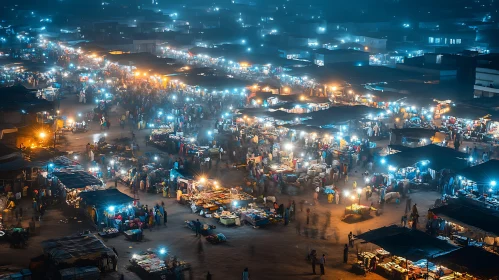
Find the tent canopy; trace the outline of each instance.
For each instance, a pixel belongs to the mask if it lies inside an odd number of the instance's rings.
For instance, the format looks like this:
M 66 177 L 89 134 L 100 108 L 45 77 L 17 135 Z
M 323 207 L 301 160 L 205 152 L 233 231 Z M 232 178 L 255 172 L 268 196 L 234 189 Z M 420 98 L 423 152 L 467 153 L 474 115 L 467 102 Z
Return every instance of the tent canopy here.
M 303 124 L 299 124 L 293 125 L 289 124 L 280 125 L 283 127 L 300 132 L 298 131 L 303 131 L 307 133 L 316 133 L 322 137 L 322 134 L 327 134 L 331 133 L 338 132 L 338 129 L 334 128 L 323 128 L 316 126 L 311 126 Z
M 402 137 L 423 138 L 430 138 L 434 136 L 437 131 L 435 130 L 423 128 L 402 128 L 400 129 L 391 129 L 391 133 L 402 136 Z
M 388 155 L 384 158 L 387 165 L 391 165 L 395 167 L 402 168 L 414 165 L 416 163 L 425 161 L 429 167 L 435 170 L 449 169 L 454 170 L 459 170 L 465 168 L 467 165 L 467 161 L 468 155 L 465 153 L 457 151 L 453 149 L 432 144 L 424 146 L 408 149 L 397 153 Z
M 450 204 L 431 209 L 434 214 L 445 217 L 447 217 L 457 223 L 465 224 L 499 236 L 499 216 L 493 214 L 488 211 L 483 211 L 477 208 L 472 207 L 468 207 L 460 204 Z
M 466 168 L 457 173 L 460 175 L 479 184 L 484 184 L 489 185 L 493 181 L 499 182 L 499 160 L 490 160 L 481 164 Z
M 375 108 L 362 105 L 358 105 L 354 106 L 333 106 L 325 110 L 315 111 L 304 115 L 313 119 L 303 122 L 310 125 L 323 126 L 337 124 L 347 122 L 353 120 L 357 120 L 362 119 L 370 115 L 375 116 L 379 115 L 381 113 L 386 113 L 386 111 L 382 109 Z
M 116 206 L 128 204 L 133 202 L 134 200 L 133 198 L 123 193 L 116 189 L 108 189 L 106 190 L 102 190 L 83 192 L 80 193 L 79 196 L 86 205 L 95 205 L 96 208 L 106 208 L 110 206 Z
M 98 185 L 98 186 L 102 185 L 102 181 L 95 177 L 84 171 L 75 171 L 73 172 L 53 172 L 52 174 L 60 180 L 62 184 L 64 184 L 66 188 L 71 189 L 75 189 L 84 188 L 88 186 Z
M 463 273 L 467 272 L 474 276 L 487 279 L 496 279 L 498 272 L 497 265 L 499 262 L 499 255 L 486 251 L 478 247 L 472 246 L 467 246 L 436 257 L 431 261 L 437 264 L 445 266 L 449 268 Z
M 52 239 L 41 242 L 42 247 L 45 254 L 49 255 L 50 259 L 57 264 L 63 263 L 70 264 L 80 260 L 96 260 L 105 256 L 116 257 L 116 254 L 94 235 L 84 235 L 80 236 L 70 236 L 57 239 Z
M 399 256 L 415 261 L 425 258 L 427 259 L 433 256 L 451 251 L 457 248 L 445 241 L 434 238 L 418 230 L 411 230 L 408 228 L 391 225 L 393 226 L 379 228 L 359 235 L 356 237 L 358 238 L 377 245 L 383 248 L 393 254 Z

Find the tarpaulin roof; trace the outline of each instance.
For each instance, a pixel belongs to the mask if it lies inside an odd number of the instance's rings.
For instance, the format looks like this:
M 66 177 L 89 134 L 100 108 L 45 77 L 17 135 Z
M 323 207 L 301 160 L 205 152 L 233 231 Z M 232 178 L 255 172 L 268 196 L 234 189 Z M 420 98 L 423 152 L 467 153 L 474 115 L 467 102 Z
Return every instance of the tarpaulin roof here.
M 325 99 L 323 100 L 317 100 L 322 102 L 316 102 L 301 100 L 281 102 L 275 105 L 269 106 L 270 109 L 286 109 L 301 108 L 299 107 L 305 108 L 310 106 L 310 105 L 322 103 L 329 103 L 329 100 Z
M 80 260 L 96 260 L 100 258 L 104 255 L 117 257 L 113 250 L 107 247 L 100 239 L 93 235 L 83 235 L 81 236 L 70 236 L 57 239 L 52 239 L 41 242 L 44 253 L 50 256 L 51 260 L 57 264 L 64 263 L 70 264 Z
M 499 236 L 499 216 L 493 214 L 489 211 L 482 210 L 474 207 L 469 207 L 459 204 L 450 204 L 431 209 L 434 214 L 444 216 L 449 218 L 453 220 L 453 222 L 465 224 Z
M 418 230 L 410 230 L 409 228 L 394 226 L 384 227 L 377 229 L 358 235 L 357 238 L 377 245 L 388 251 L 393 255 L 404 257 L 410 260 L 416 261 L 423 258 L 427 258 L 454 250 L 457 248 L 447 242 L 430 236 Z
M 294 130 L 299 131 L 303 131 L 307 133 L 315 133 L 319 134 L 324 133 L 329 133 L 338 132 L 338 129 L 334 128 L 323 128 L 315 126 L 310 126 L 303 124 L 299 124 L 293 125 L 289 124 L 285 124 L 280 126 Z
M 116 189 L 108 189 L 106 190 L 102 190 L 83 192 L 80 193 L 79 196 L 86 205 L 95 205 L 96 208 L 106 208 L 110 206 L 117 206 L 121 205 L 128 204 L 134 201 L 133 198 L 123 193 Z
M 467 246 L 436 257 L 432 261 L 433 263 L 445 266 L 453 270 L 463 273 L 468 273 L 476 277 L 491 279 L 498 279 L 498 270 L 497 266 L 499 263 L 499 255 L 486 251 L 481 248 L 473 246 Z
M 328 125 L 341 123 L 346 122 L 352 120 L 358 120 L 364 118 L 370 114 L 375 116 L 381 113 L 385 113 L 386 111 L 382 109 L 376 108 L 360 105 L 354 106 L 333 106 L 325 110 L 316 111 L 306 114 L 307 116 L 313 118 L 310 120 L 306 120 L 304 123 L 311 125 L 323 126 Z
M 495 113 L 494 111 L 483 108 L 474 107 L 463 105 L 458 104 L 458 105 L 450 107 L 450 111 L 444 114 L 447 116 L 450 116 L 458 118 L 466 119 L 475 120 L 482 118 L 497 120 L 499 116 L 499 114 Z
M 468 155 L 465 153 L 457 151 L 453 149 L 432 144 L 424 146 L 410 149 L 384 157 L 387 165 L 391 165 L 400 168 L 411 166 L 419 162 L 426 161 L 428 166 L 429 167 L 435 170 L 449 169 L 454 170 L 459 170 L 465 168 L 467 165 L 467 161 Z
M 481 164 L 466 168 L 458 172 L 458 175 L 460 175 L 479 184 L 488 184 L 493 181 L 499 182 L 499 160 L 490 160 L 486 162 Z
M 385 112 L 385 110 L 361 105 L 357 106 L 333 106 L 325 110 L 314 111 L 309 113 L 288 113 L 280 110 L 272 111 L 274 112 L 268 110 L 259 108 L 251 109 L 243 109 L 239 112 L 252 116 L 261 117 L 270 117 L 283 120 L 291 120 L 297 118 L 305 119 L 306 118 L 310 119 L 303 122 L 308 125 L 319 126 L 323 126 L 345 122 L 351 120 L 362 119 L 370 114 L 374 115 Z
M 88 187 L 86 186 L 102 185 L 102 181 L 95 177 L 84 171 L 75 171 L 73 172 L 53 172 L 52 174 L 60 180 L 62 184 L 64 184 L 66 188 L 70 189 L 83 188 Z
M 277 119 L 282 120 L 292 120 L 296 118 L 305 118 L 307 114 L 299 114 L 289 113 L 281 110 L 269 111 L 268 109 L 254 108 L 250 108 L 246 109 L 243 109 L 239 111 L 242 114 L 249 115 L 247 116 L 254 117 L 260 117 L 265 118 L 265 117 Z
M 267 99 L 271 97 L 274 97 L 281 101 L 290 102 L 300 102 L 304 104 L 313 103 L 327 103 L 331 101 L 327 98 L 325 97 L 311 96 L 294 94 L 292 95 L 286 95 L 274 94 L 271 92 L 258 92 L 253 95 L 252 99 Z
M 77 161 L 72 160 L 65 156 L 59 156 L 47 161 L 41 161 L 31 162 L 28 166 L 35 167 L 45 167 L 50 164 L 54 164 L 53 165 L 58 168 L 65 167 L 80 165 Z
M 429 138 L 433 136 L 434 136 L 437 131 L 435 130 L 423 128 L 402 128 L 400 129 L 391 129 L 392 133 L 407 137 L 408 137 Z

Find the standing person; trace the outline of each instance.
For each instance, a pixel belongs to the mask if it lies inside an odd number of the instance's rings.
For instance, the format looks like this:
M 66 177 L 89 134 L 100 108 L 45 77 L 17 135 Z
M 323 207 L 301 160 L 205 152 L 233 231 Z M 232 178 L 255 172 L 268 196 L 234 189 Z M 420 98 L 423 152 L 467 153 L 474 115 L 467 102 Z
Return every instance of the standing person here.
M 317 186 L 315 189 L 314 196 L 314 204 L 318 204 L 318 198 L 320 190 L 321 189 Z
M 354 241 L 353 237 L 353 233 L 351 231 L 348 235 L 348 240 L 350 248 L 351 247 L 353 247 Z
M 325 270 L 324 268 L 326 260 L 325 254 L 323 254 L 320 260 L 320 265 L 321 275 L 325 275 Z
M 306 224 L 309 225 L 310 215 L 310 208 L 307 208 L 306 213 Z
M 242 280 L 249 280 L 249 271 L 247 267 L 243 270 L 242 276 Z
M 289 224 L 290 209 L 288 208 L 286 208 L 284 215 L 284 224 L 285 226 Z
M 212 280 L 212 276 L 209 271 L 208 271 L 206 275 L 206 280 Z
M 405 211 L 406 215 L 410 210 L 411 212 L 412 200 L 411 198 L 407 198 Z
M 200 235 L 201 224 L 198 218 L 195 223 L 195 227 L 196 237 L 199 235 L 200 237 L 201 233 Z
M 296 209 L 295 201 L 293 199 L 290 209 L 290 219 L 293 220 L 295 219 L 295 215 Z
M 404 214 L 401 219 L 401 225 L 404 227 L 406 227 L 408 218 L 407 219 L 407 214 Z
M 312 250 L 311 255 L 312 269 L 314 275 L 316 274 L 315 267 L 316 269 L 317 255 L 317 254 L 315 250 Z
M 347 244 L 344 245 L 343 256 L 343 262 L 346 263 L 348 262 L 348 255 L 349 249 Z

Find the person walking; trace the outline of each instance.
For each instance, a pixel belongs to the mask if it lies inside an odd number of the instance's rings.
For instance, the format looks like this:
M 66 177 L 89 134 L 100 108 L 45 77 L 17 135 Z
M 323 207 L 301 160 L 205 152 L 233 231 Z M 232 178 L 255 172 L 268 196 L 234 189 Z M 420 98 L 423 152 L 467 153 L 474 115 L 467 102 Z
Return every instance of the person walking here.
M 200 219 L 197 219 L 195 225 L 196 238 L 199 234 L 200 237 L 201 233 L 200 235 L 201 224 L 199 220 Z
M 346 263 L 348 262 L 348 255 L 349 249 L 347 244 L 344 245 L 343 256 L 343 262 Z
M 354 241 L 353 233 L 351 231 L 348 235 L 348 242 L 350 247 L 353 247 Z
M 211 280 L 212 278 L 212 276 L 209 271 L 208 271 L 206 275 L 206 280 Z
M 407 225 L 408 217 L 407 219 L 407 214 L 404 214 L 401 219 L 401 225 L 402 227 L 406 227 Z
M 293 220 L 294 222 L 295 217 L 296 207 L 294 199 L 291 204 L 291 207 L 289 208 L 290 212 L 290 220 Z
M 323 254 L 319 262 L 320 264 L 321 275 L 325 275 L 325 270 L 324 268 L 326 260 L 325 254 Z
M 311 257 L 312 267 L 312 272 L 315 276 L 316 272 L 315 270 L 316 268 L 317 258 L 317 254 L 315 250 L 312 250 L 310 257 Z
M 164 211 L 163 217 L 164 221 L 164 225 L 166 226 L 167 224 L 167 213 L 166 208 L 163 207 Z
M 407 198 L 405 212 L 406 214 L 409 213 L 410 210 L 411 212 L 412 200 L 411 198 Z
M 249 271 L 247 267 L 243 270 L 242 276 L 242 280 L 249 280 Z
M 310 208 L 307 208 L 306 213 L 306 224 L 309 225 L 310 215 Z

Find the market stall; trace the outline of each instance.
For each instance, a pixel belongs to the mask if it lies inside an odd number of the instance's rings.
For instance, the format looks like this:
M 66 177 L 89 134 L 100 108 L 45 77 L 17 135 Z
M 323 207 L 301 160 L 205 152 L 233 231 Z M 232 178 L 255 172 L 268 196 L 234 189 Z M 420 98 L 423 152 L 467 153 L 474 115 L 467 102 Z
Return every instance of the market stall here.
M 353 266 L 353 271 L 363 274 L 372 271 L 391 279 L 423 279 L 428 275 L 433 279 L 450 274 L 452 271 L 442 267 L 431 264 L 428 260 L 434 256 L 455 250 L 457 247 L 419 231 L 393 225 L 372 230 L 355 237 L 366 242 L 360 244 L 358 259 Z M 377 248 L 369 244 L 373 244 L 382 248 Z M 375 258 L 377 265 L 372 265 Z
M 133 205 L 134 199 L 116 189 L 108 189 L 106 190 L 88 191 L 79 193 L 80 203 L 82 209 L 85 209 L 85 214 L 89 217 L 95 225 L 99 227 L 101 236 L 113 237 L 119 232 L 123 230 L 124 226 L 127 222 L 135 217 L 135 213 Z
M 116 271 L 118 258 L 112 249 L 107 247 L 102 241 L 94 235 L 90 234 L 86 235 L 70 236 L 57 239 L 52 239 L 44 241 L 41 243 L 46 261 L 51 269 L 49 271 L 54 272 L 60 269 L 78 267 L 94 266 L 100 268 L 101 272 L 108 271 Z
M 103 187 L 103 182 L 99 179 L 95 177 L 84 171 L 73 171 L 69 172 L 52 172 L 52 175 L 56 181 L 58 186 L 64 191 L 62 196 L 66 201 L 67 204 L 76 208 L 79 208 L 80 199 L 77 195 L 83 191 L 92 191 Z
M 497 241 L 499 241 L 499 214 L 490 209 L 465 206 L 459 203 L 452 203 L 454 204 L 445 205 L 431 209 L 429 215 L 432 216 L 427 225 L 428 230 L 434 234 L 439 235 L 439 238 L 460 246 L 470 246 L 481 247 L 490 251 L 497 251 Z
M 436 257 L 431 260 L 435 264 L 447 267 L 453 270 L 454 272 L 447 276 L 441 277 L 440 279 L 448 280 L 457 279 L 499 279 L 499 276 L 497 272 L 497 265 L 499 262 L 499 256 L 496 254 L 488 252 L 476 247 L 468 246 L 469 247 L 464 247 Z
M 459 190 L 456 194 L 457 196 L 466 197 L 474 202 L 478 205 L 496 210 L 499 210 L 499 201 L 498 197 L 499 191 L 497 184 L 499 181 L 499 177 L 497 174 L 497 170 L 499 170 L 499 160 L 489 160 L 489 161 L 457 171 L 457 189 Z M 447 194 L 452 195 L 454 194 L 454 188 L 451 192 L 447 192 Z

